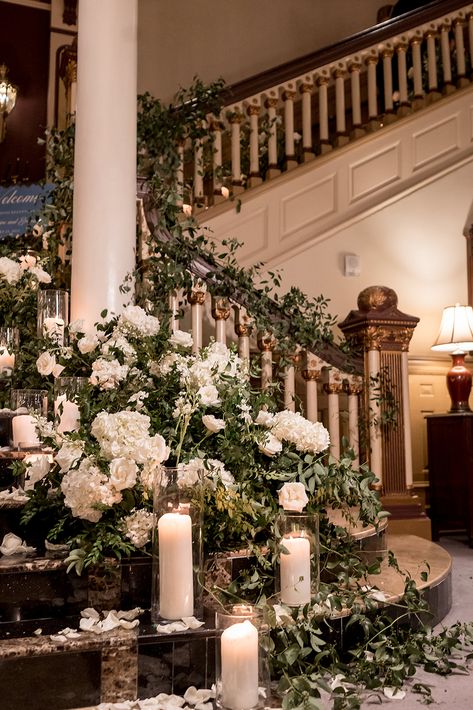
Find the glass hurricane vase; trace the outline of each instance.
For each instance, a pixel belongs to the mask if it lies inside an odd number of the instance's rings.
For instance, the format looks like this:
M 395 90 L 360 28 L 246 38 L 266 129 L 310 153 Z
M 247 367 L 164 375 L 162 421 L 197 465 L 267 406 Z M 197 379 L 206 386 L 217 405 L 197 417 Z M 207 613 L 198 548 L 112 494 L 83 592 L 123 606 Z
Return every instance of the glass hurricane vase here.
M 194 471 L 192 480 L 184 479 L 179 468 L 157 468 L 154 485 L 153 559 L 151 614 L 152 623 L 163 624 L 191 616 L 200 617 L 202 613 L 203 546 L 202 541 L 203 507 L 202 490 L 203 470 Z
M 319 586 L 319 566 L 320 554 L 318 516 L 313 514 L 284 511 L 278 517 L 276 523 L 276 534 L 278 542 L 278 550 L 279 568 L 276 576 L 278 596 L 281 602 L 289 606 L 298 606 L 310 603 L 313 596 L 317 593 Z

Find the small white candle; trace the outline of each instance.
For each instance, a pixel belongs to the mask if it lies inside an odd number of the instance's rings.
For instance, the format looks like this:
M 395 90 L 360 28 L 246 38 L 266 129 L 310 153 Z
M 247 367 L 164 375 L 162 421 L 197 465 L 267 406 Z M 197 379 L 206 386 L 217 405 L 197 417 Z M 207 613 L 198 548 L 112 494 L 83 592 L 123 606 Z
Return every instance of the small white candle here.
M 249 710 L 258 704 L 258 631 L 248 619 L 240 623 L 236 623 L 224 630 L 221 636 L 221 679 L 222 705 L 230 710 Z
M 59 317 L 48 317 L 44 318 L 43 325 L 43 332 L 45 337 L 49 337 L 52 341 L 59 345 L 64 345 L 64 328 L 65 324 L 63 319 Z
M 55 400 L 54 404 L 55 418 L 59 417 L 59 422 L 56 430 L 60 433 L 74 431 L 78 431 L 80 424 L 80 411 L 77 404 L 68 400 L 65 394 L 58 396 Z
M 286 604 L 294 606 L 309 603 L 311 599 L 310 547 L 310 541 L 305 537 L 295 537 L 285 536 L 282 540 L 283 547 L 287 549 L 287 553 L 282 551 L 280 557 L 280 571 L 281 601 Z
M 20 414 L 12 417 L 12 424 L 13 446 L 17 448 L 20 443 L 24 446 L 37 446 L 40 444 L 40 440 L 36 432 L 36 420 L 33 416 L 26 414 Z
M 163 619 L 174 620 L 194 615 L 193 570 L 192 547 L 192 523 L 190 515 L 177 513 L 165 513 L 158 521 L 159 569 L 160 603 L 160 615 Z
M 6 347 L 0 347 L 0 375 L 10 376 L 14 367 L 15 363 L 15 355 L 10 353 Z

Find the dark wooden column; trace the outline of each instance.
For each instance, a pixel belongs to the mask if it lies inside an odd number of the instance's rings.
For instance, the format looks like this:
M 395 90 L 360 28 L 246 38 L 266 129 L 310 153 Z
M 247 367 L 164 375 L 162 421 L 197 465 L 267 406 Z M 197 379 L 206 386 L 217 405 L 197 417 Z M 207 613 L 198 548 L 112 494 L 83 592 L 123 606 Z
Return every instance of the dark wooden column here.
M 410 340 L 419 319 L 399 311 L 397 295 L 392 289 L 382 286 L 372 286 L 361 292 L 358 298 L 358 310 L 351 311 L 345 320 L 339 325 L 346 338 L 350 338 L 363 349 L 365 356 L 365 407 L 370 443 L 369 460 L 371 467 L 380 479 L 380 491 L 384 507 L 391 513 L 390 530 L 414 533 L 430 539 L 430 521 L 426 515 L 419 498 L 412 493 L 412 468 L 407 356 Z M 390 415 L 395 414 L 395 423 Z

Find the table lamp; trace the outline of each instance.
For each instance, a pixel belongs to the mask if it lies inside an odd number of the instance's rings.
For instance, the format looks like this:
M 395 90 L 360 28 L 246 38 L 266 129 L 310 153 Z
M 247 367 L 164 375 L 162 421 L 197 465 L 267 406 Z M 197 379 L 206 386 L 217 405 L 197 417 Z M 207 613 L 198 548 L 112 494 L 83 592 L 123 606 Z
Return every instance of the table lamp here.
M 464 362 L 465 356 L 469 351 L 473 351 L 473 307 L 456 304 L 455 305 L 444 308 L 438 336 L 431 349 L 435 351 L 448 352 L 452 355 L 452 366 L 447 375 L 447 387 L 451 400 L 451 413 L 466 412 L 471 412 L 468 401 L 472 385 L 472 376 L 470 370 L 466 367 Z

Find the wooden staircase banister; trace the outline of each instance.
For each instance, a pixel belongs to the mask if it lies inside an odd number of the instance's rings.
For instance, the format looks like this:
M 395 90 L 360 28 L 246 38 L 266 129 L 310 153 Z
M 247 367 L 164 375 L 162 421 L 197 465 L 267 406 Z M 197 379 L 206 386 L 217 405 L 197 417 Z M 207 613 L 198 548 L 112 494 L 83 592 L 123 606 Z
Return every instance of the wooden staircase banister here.
M 316 67 L 325 65 L 344 57 L 361 51 L 366 48 L 401 34 L 417 26 L 431 21 L 443 14 L 447 14 L 469 4 L 464 0 L 435 0 L 424 7 L 413 11 L 408 14 L 387 20 L 379 24 L 361 31 L 339 42 L 293 60 L 286 62 L 229 86 L 224 95 L 225 104 L 236 103 L 261 92 L 269 87 L 281 84 L 309 72 L 313 72 Z

